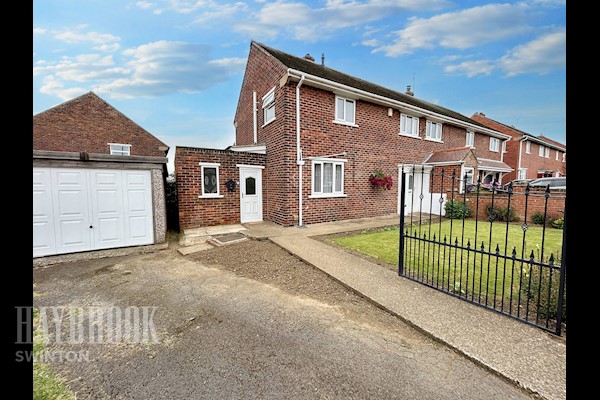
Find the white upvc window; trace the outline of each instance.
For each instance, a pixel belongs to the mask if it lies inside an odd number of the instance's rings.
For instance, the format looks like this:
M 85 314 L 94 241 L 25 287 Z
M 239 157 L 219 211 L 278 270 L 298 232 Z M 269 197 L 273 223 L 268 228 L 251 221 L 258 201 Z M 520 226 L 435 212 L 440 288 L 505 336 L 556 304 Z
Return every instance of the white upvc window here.
M 549 147 L 545 147 L 544 150 L 544 156 L 545 158 L 549 158 L 550 156 L 550 149 Z
M 275 98 L 275 87 L 273 87 L 266 95 L 262 97 L 262 106 L 264 114 L 264 126 L 275 119 L 275 102 L 274 104 Z
M 559 150 L 556 150 L 555 160 L 558 161 L 559 159 Z
M 108 143 L 111 156 L 112 155 L 119 155 L 130 156 L 131 154 L 131 144 Z
M 464 181 L 462 185 L 460 185 L 460 193 L 463 193 L 464 188 L 474 184 L 474 168 L 470 167 L 463 167 L 462 176 L 460 177 L 462 181 L 464 178 Z
M 344 165 L 347 160 L 335 159 L 330 159 L 324 158 L 322 159 L 316 159 L 312 161 L 312 193 L 310 197 L 345 197 L 344 190 Z
M 526 152 L 527 154 L 531 154 L 531 143 L 530 141 L 526 141 Z
M 502 141 L 502 153 L 506 153 L 507 151 L 506 147 L 507 145 L 507 141 Z
M 499 150 L 500 144 L 500 140 L 497 138 L 491 137 L 490 139 L 489 150 L 494 152 L 498 152 Z
M 566 162 L 566 153 L 567 152 L 563 153 L 562 158 L 562 162 Z
M 355 100 L 346 98 L 339 96 L 335 96 L 335 122 L 350 125 L 355 125 L 355 112 L 356 104 Z
M 198 198 L 221 198 L 224 196 L 220 194 L 219 181 L 219 171 L 220 163 L 206 163 L 200 162 L 199 164 L 201 168 L 201 185 L 202 193 Z
M 404 114 L 401 114 L 400 119 L 400 134 L 409 136 L 418 137 L 419 135 L 419 119 L 420 118 Z
M 438 141 L 442 141 L 442 124 L 440 123 L 427 120 L 426 125 L 426 138 L 432 140 Z
M 519 168 L 518 171 L 517 179 L 520 180 L 525 180 L 527 175 L 527 169 L 525 168 Z
M 467 131 L 466 134 L 466 146 L 474 147 L 474 143 L 475 133 L 472 131 Z

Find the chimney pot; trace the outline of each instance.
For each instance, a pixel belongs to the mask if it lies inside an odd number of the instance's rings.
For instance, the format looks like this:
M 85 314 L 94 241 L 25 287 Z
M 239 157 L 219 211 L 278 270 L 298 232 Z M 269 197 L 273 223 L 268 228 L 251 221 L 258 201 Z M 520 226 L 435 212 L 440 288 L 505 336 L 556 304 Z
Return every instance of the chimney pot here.
M 408 84 L 406 90 L 405 94 L 412 96 L 414 96 L 414 92 L 411 90 L 411 86 L 409 85 Z
M 315 60 L 314 57 L 312 57 L 308 52 L 304 57 L 304 59 L 308 60 L 312 62 L 316 61 Z

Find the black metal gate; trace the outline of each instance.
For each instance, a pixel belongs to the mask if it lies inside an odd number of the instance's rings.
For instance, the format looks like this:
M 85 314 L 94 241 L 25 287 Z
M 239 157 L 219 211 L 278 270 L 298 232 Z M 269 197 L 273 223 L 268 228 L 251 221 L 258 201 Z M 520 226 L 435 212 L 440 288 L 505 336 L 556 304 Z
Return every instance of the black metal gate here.
M 553 191 L 548 187 L 534 188 L 525 183 L 518 185 L 511 183 L 504 188 L 494 183 L 487 185 L 479 179 L 472 183 L 467 175 L 462 177 L 454 170 L 449 173 L 437 168 L 408 177 L 408 170 L 412 174 L 419 166 L 401 170 L 400 201 L 399 275 L 403 276 L 461 299 L 495 311 L 558 335 L 566 323 L 566 242 L 566 191 Z M 420 193 L 416 193 L 410 188 L 420 186 Z M 420 185 L 414 186 L 414 179 L 421 179 Z

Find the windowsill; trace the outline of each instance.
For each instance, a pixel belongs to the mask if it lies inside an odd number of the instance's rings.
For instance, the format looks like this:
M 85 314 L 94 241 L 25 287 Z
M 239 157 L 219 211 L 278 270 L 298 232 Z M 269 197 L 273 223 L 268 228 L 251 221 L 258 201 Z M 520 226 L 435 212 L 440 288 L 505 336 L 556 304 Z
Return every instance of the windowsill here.
M 472 149 L 474 149 L 476 148 L 472 145 L 467 145 L 464 147 L 468 147 Z
M 399 135 L 401 136 L 417 139 L 421 139 L 421 137 L 417 135 L 412 135 L 400 132 Z
M 499 151 L 498 150 L 494 150 L 490 149 L 489 151 L 497 153 L 499 153 Z
M 431 141 L 431 142 L 444 143 L 442 140 L 434 139 L 425 137 L 424 140 Z
M 313 194 L 308 196 L 308 198 L 340 198 L 347 197 L 347 195 L 345 194 L 331 194 L 327 193 L 329 194 Z
M 218 194 L 216 195 L 213 194 L 209 195 L 201 195 L 197 197 L 203 199 L 216 198 L 222 198 L 225 196 L 223 195 Z
M 277 119 L 276 118 L 275 116 L 274 118 L 262 125 L 261 128 L 262 128 L 268 125 Z
M 345 121 L 336 120 L 331 121 L 336 124 L 348 126 L 353 127 L 358 127 L 360 126 L 354 123 L 350 123 Z

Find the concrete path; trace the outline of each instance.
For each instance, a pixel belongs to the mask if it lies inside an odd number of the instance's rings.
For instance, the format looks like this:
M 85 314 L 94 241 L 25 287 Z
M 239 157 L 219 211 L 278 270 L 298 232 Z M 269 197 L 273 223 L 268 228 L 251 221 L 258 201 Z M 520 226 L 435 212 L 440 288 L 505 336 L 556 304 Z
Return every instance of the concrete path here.
M 389 270 L 339 249 L 310 238 L 313 236 L 394 225 L 398 224 L 398 216 L 390 216 L 312 225 L 305 228 L 292 227 L 284 228 L 272 223 L 248 224 L 245 234 L 252 238 L 270 240 L 349 287 L 376 304 L 473 360 L 515 383 L 548 400 L 561 400 L 566 398 L 566 345 L 565 340 L 520 322 L 452 297 L 402 277 Z

